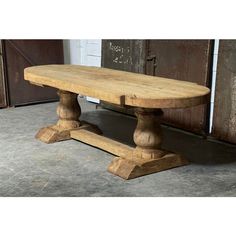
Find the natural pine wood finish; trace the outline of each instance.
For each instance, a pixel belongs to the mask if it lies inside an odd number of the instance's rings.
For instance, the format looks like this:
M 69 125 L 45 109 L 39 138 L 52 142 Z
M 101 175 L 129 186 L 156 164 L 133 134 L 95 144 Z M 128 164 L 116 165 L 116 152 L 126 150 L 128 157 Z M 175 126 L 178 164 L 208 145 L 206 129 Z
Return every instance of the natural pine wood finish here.
M 93 97 L 109 102 L 120 105 L 127 105 L 136 107 L 153 108 L 181 108 L 194 106 L 205 103 L 209 97 L 209 89 L 203 86 L 198 85 L 194 83 L 163 78 L 134 73 L 102 68 L 73 65 L 47 65 L 45 66 L 37 66 L 26 68 L 24 72 L 25 74 L 25 79 L 35 83 L 54 87 L 58 89 Z
M 42 129 L 36 137 L 47 143 L 73 138 L 97 147 L 112 153 L 117 156 L 111 163 L 108 168 L 109 171 L 125 179 L 129 179 L 183 165 L 188 164 L 187 160 L 179 155 L 161 149 L 162 137 L 160 123 L 160 118 L 162 114 L 161 108 L 170 108 L 189 107 L 201 104 L 207 102 L 209 98 L 209 89 L 205 87 L 193 83 L 187 82 L 120 71 L 102 68 L 71 65 L 48 65 L 44 66 L 36 66 L 25 69 L 25 79 L 39 86 L 51 86 L 59 89 L 60 103 L 57 110 L 59 120 L 56 125 Z M 134 135 L 135 148 L 133 148 L 102 136 L 96 126 L 85 124 L 78 120 L 81 112 L 75 96 L 79 93 L 85 95 L 95 97 L 119 105 L 136 107 L 135 112 L 138 119 L 137 125 Z
M 92 146 L 94 146 L 101 149 L 113 154 L 117 156 L 122 156 L 124 157 L 131 156 L 132 152 L 133 152 L 133 148 L 129 146 L 116 141 L 98 134 L 93 133 L 87 130 L 81 129 L 79 130 L 75 130 L 70 132 L 71 136 L 71 138 L 81 141 Z
M 177 154 L 171 153 L 165 150 L 161 149 L 162 138 L 162 134 L 160 124 L 160 118 L 163 113 L 162 113 L 161 109 L 149 109 L 137 108 L 135 112 L 138 120 L 137 125 L 134 134 L 134 141 L 137 146 L 133 150 L 132 154 L 127 153 L 127 155 L 115 158 L 111 163 L 108 168 L 109 171 L 125 179 L 130 179 L 145 175 L 179 166 L 185 165 L 189 162 L 186 159 Z
M 86 130 L 77 130 L 71 131 L 71 138 L 75 139 L 104 150 L 117 156 L 108 167 L 108 171 L 125 179 L 130 179 L 145 175 L 188 164 L 187 160 L 179 155 L 161 149 L 162 138 L 160 124 L 158 117 L 162 114 L 161 110 L 149 110 L 137 109 L 136 114 L 138 118 L 138 123 L 134 135 L 134 140 L 137 146 L 135 149 L 126 145 Z
M 52 143 L 65 140 L 71 139 L 70 135 L 70 131 L 74 130 L 85 129 L 90 130 L 97 133 L 101 133 L 101 131 L 95 125 L 82 121 L 78 120 L 81 114 L 81 109 L 77 101 L 77 95 L 73 93 L 65 91 L 58 91 L 58 94 L 60 98 L 60 100 L 59 104 L 57 108 L 57 114 L 59 118 L 57 124 L 40 129 L 38 133 L 37 133 L 35 137 L 43 142 L 48 143 Z

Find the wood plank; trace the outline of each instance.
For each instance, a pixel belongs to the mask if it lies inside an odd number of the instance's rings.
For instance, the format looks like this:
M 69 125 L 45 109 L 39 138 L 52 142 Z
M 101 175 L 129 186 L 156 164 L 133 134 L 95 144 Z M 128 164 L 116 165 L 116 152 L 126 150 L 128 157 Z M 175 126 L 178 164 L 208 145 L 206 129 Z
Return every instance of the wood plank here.
M 109 102 L 120 105 L 125 105 L 138 107 L 155 108 L 175 108 L 195 106 L 207 102 L 209 98 L 209 89 L 203 86 L 188 82 L 159 77 L 155 77 L 146 75 L 103 68 L 72 65 L 47 65 L 43 66 L 37 66 L 26 68 L 24 72 L 25 74 L 25 80 L 29 80 L 31 82 L 49 86 L 75 93 L 79 93 L 88 96 L 94 97 Z
M 214 112 L 213 123 L 213 130 L 212 135 L 218 139 L 233 143 L 236 143 L 236 40 L 220 40 L 219 49 L 217 71 L 216 87 L 215 96 Z
M 117 157 L 113 159 L 111 163 L 108 167 L 108 171 L 123 178 L 127 180 L 154 173 L 181 166 L 189 164 L 189 162 L 184 158 L 177 154 L 171 153 L 167 153 L 167 154 L 160 158 L 155 159 L 150 159 L 134 158 L 136 157 L 129 158 Z
M 173 79 L 187 81 L 197 83 L 204 86 L 211 87 L 211 69 L 213 54 L 213 44 L 212 40 L 148 40 L 147 46 L 148 50 L 148 57 L 156 57 L 147 61 L 146 68 L 146 74 L 152 75 L 173 78 Z M 208 133 L 209 127 L 209 105 L 199 105 L 201 106 L 184 109 L 172 109 L 164 110 L 163 122 L 169 125 L 201 134 Z
M 95 147 L 99 148 L 115 155 L 118 156 L 126 157 L 126 158 L 131 156 L 133 149 L 133 148 L 129 146 L 116 141 L 108 138 L 101 135 L 96 134 L 86 130 L 81 129 L 79 130 L 75 130 L 70 132 L 71 138 L 78 140 Z

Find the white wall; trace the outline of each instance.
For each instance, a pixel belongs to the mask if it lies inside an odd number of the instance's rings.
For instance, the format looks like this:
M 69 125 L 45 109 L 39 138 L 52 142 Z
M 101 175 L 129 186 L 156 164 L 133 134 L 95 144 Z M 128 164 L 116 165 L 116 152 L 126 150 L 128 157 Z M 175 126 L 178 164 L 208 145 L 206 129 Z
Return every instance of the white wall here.
M 101 65 L 101 40 L 63 40 L 64 48 L 64 56 L 65 64 L 75 64 L 92 66 L 96 66 L 100 67 Z
M 84 65 L 92 66 L 96 66 L 100 67 L 101 65 L 101 40 L 80 40 L 80 46 L 81 60 L 81 64 Z
M 80 51 L 80 40 L 63 40 L 64 52 L 64 60 L 65 64 L 81 64 Z

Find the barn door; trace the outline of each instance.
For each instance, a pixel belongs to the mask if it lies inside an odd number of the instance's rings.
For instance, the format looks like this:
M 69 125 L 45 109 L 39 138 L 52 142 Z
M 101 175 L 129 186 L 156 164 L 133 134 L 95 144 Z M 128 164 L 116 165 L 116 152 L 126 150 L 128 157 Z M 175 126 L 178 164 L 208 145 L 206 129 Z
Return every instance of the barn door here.
M 145 62 L 146 44 L 145 40 L 102 40 L 102 60 L 101 65 L 102 67 L 114 69 L 126 71 L 138 73 L 145 73 Z M 133 109 L 129 109 L 105 102 L 106 101 L 100 101 L 101 107 L 105 108 L 133 115 L 134 114 Z
M 37 65 L 48 64 L 63 64 L 64 61 L 63 56 L 63 45 L 62 40 L 4 40 L 4 61 L 6 69 L 7 82 L 8 86 L 9 100 L 11 106 L 40 102 L 45 101 L 49 101 L 58 100 L 56 90 L 52 88 L 41 88 L 37 86 L 34 86 L 25 81 L 24 82 L 23 74 L 24 68 L 31 66 Z
M 148 40 L 147 45 L 147 51 L 146 74 L 170 78 L 198 83 L 198 84 L 210 87 L 211 66 L 213 54 L 213 44 L 211 40 Z M 208 131 L 208 120 L 209 109 L 208 105 L 201 105 L 196 107 L 184 109 L 164 109 L 164 122 L 175 127 L 202 134 Z
M 216 86 L 215 97 L 214 111 L 213 124 L 213 128 L 212 135 L 218 139 L 234 143 L 236 143 L 236 40 L 220 40 L 219 47 L 218 57 L 217 72 Z
M 7 105 L 7 101 L 5 85 L 4 74 L 3 62 L 2 53 L 2 48 L 1 39 L 0 42 L 0 108 L 8 106 Z

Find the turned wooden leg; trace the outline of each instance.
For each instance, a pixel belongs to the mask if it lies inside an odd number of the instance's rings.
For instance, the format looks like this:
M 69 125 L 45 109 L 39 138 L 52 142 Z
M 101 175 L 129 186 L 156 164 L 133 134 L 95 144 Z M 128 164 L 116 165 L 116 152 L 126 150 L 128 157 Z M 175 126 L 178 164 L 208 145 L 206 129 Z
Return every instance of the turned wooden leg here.
M 130 179 L 152 173 L 187 164 L 189 162 L 179 155 L 161 149 L 162 137 L 160 122 L 160 117 L 163 113 L 161 109 L 151 109 L 137 108 L 135 112 L 138 120 L 136 128 L 134 134 L 134 141 L 137 146 L 134 148 L 132 153 L 126 156 L 116 157 L 109 166 L 108 169 L 111 172 L 125 179 Z
M 159 157 L 164 153 L 160 149 L 162 142 L 162 133 L 161 129 L 159 115 L 160 117 L 163 113 L 161 109 L 147 109 L 137 108 L 135 111 L 135 115 L 136 115 L 138 120 L 137 122 L 137 126 L 134 133 L 134 141 L 137 146 L 136 147 L 134 151 L 134 157 L 143 158 L 155 158 Z
M 77 94 L 72 93 L 70 92 L 59 90 L 58 93 L 60 99 L 59 104 L 57 108 L 57 114 L 59 118 L 58 122 L 54 125 L 40 129 L 38 133 L 37 133 L 35 137 L 40 140 L 46 143 L 52 143 L 56 142 L 70 139 L 70 131 L 75 130 L 82 129 L 86 129 L 96 133 L 101 133 L 97 126 L 88 123 L 83 121 L 80 121 L 79 118 L 81 114 L 81 109 L 78 103 L 77 98 Z
M 57 114 L 59 118 L 58 122 L 57 123 L 57 127 L 60 127 L 61 129 L 68 130 L 74 129 L 78 128 L 81 124 L 81 122 L 79 120 L 79 118 L 81 114 L 81 110 L 80 106 L 77 101 L 77 94 L 72 93 L 65 91 L 63 91 L 59 90 L 58 93 L 60 100 L 59 104 L 57 108 Z

